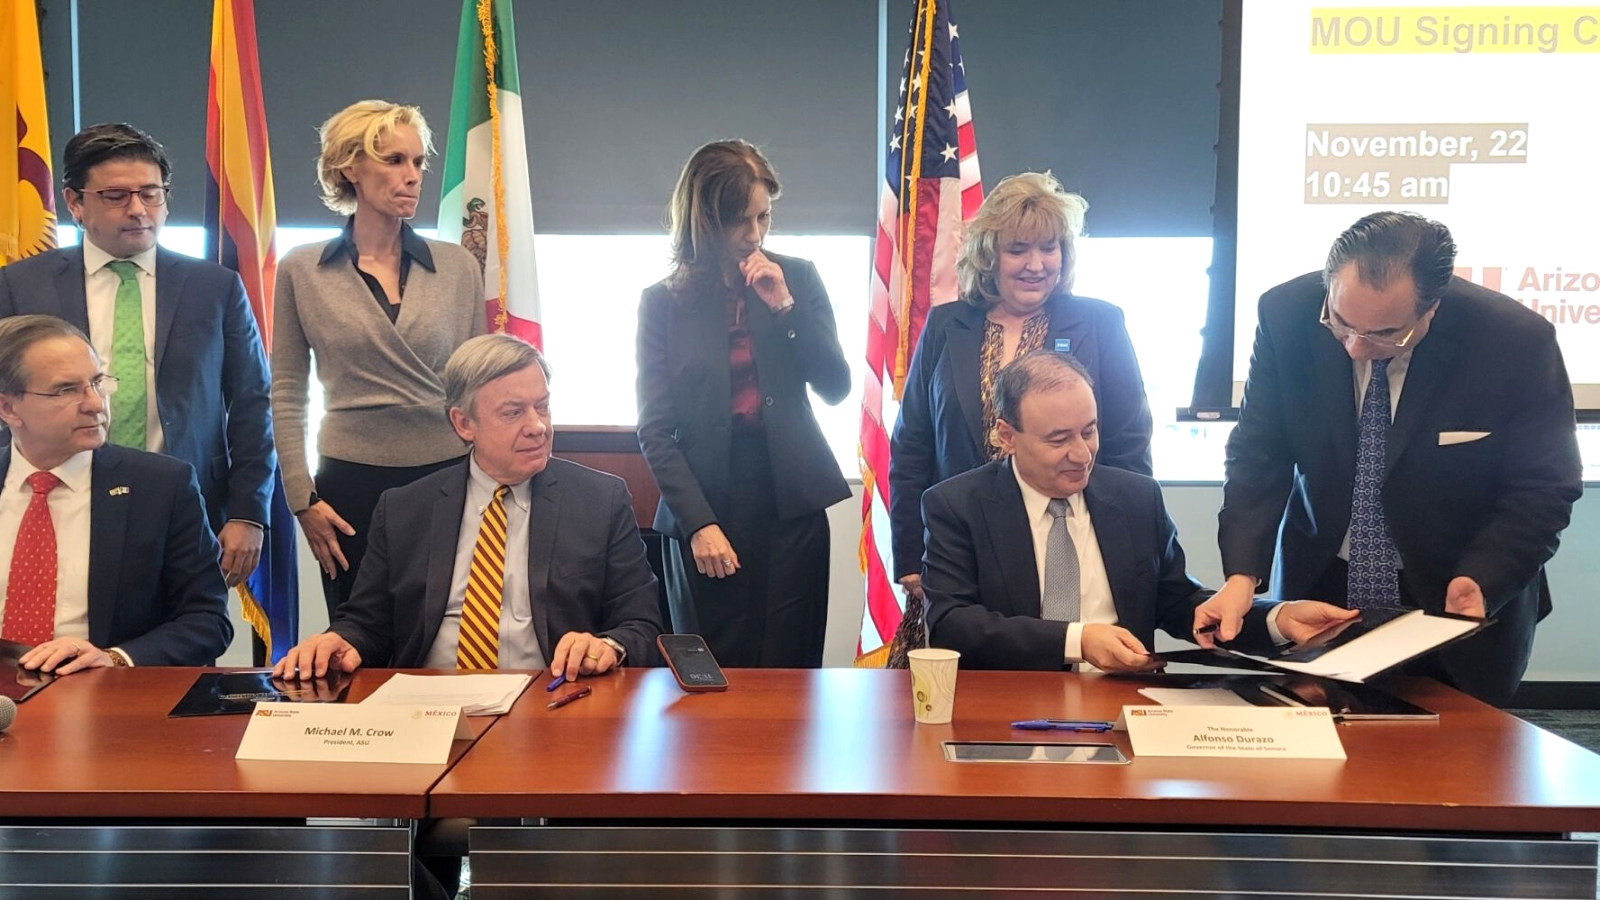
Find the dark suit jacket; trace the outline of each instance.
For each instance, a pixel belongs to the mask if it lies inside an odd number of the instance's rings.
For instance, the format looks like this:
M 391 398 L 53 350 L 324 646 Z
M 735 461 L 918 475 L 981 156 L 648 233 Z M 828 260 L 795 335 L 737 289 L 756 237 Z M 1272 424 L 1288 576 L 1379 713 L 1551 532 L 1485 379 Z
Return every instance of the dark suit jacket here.
M 960 651 L 962 667 L 982 669 L 1060 669 L 1063 665 L 1067 623 L 1040 619 L 1041 601 L 1032 533 L 1022 495 L 1009 460 L 1000 460 L 949 479 L 928 490 L 922 498 L 927 525 L 927 550 L 923 577 L 930 644 Z M 1186 573 L 1185 556 L 1164 505 L 1159 484 L 1149 477 L 1097 465 L 1083 493 L 1103 558 L 1119 623 L 1152 649 L 1156 627 L 1187 640 L 1193 625 L 1193 609 L 1211 594 Z
M 892 437 L 889 482 L 895 580 L 921 570 L 923 550 L 922 492 L 945 479 L 985 464 L 980 368 L 986 312 L 959 300 L 933 308 L 912 358 L 898 420 Z M 1090 373 L 1099 410 L 1101 443 L 1098 464 L 1151 475 L 1152 419 L 1138 363 L 1120 308 L 1096 299 L 1059 294 L 1050 301 L 1051 326 L 1044 348 L 1055 349 L 1062 340 Z
M 661 282 L 643 291 L 637 337 L 638 369 L 638 441 L 662 494 L 653 528 L 683 540 L 725 514 L 729 491 L 732 398 L 726 311 L 720 286 L 708 296 L 683 296 Z M 768 252 L 782 270 L 796 307 L 777 316 L 747 287 L 745 299 L 762 402 L 761 414 L 775 478 L 774 490 L 778 517 L 789 518 L 824 509 L 851 494 L 811 409 L 807 385 L 831 406 L 849 393 L 850 372 L 839 345 L 833 309 L 813 263 Z
M 219 529 L 231 517 L 268 525 L 276 457 L 273 439 L 268 368 L 256 324 L 238 274 L 215 264 L 161 249 L 157 250 L 155 314 L 156 403 L 164 434 L 166 453 L 194 467 L 212 529 Z M 23 314 L 46 314 L 61 318 L 89 333 L 82 246 L 51 251 L 0 268 L 0 317 Z
M 234 635 L 227 608 L 228 591 L 218 563 L 220 548 L 207 524 L 192 470 L 185 463 L 162 456 L 107 444 L 94 452 L 91 471 L 89 574 L 89 641 L 100 648 L 120 647 L 138 666 L 210 666 L 227 648 Z M 0 485 L 9 469 L 11 454 L 9 440 L 0 449 Z M 10 566 L 11 546 L 0 548 L 0 565 Z
M 1431 611 L 1443 610 L 1447 585 L 1455 576 L 1471 576 L 1481 587 L 1495 626 L 1440 651 L 1436 659 L 1457 687 L 1496 703 L 1511 698 L 1531 654 L 1534 625 L 1550 608 L 1542 566 L 1553 554 L 1582 486 L 1571 387 L 1551 324 L 1509 298 L 1454 277 L 1445 292 L 1428 333 L 1413 351 L 1388 440 L 1382 504 L 1403 565 L 1401 588 L 1404 601 Z M 1238 424 L 1229 438 L 1219 539 L 1225 572 L 1272 579 L 1272 591 L 1282 599 L 1344 600 L 1343 596 L 1312 596 L 1337 555 L 1349 526 L 1357 440 L 1352 363 L 1337 340 L 1318 322 L 1324 291 L 1320 273 L 1311 273 L 1274 288 L 1262 297 L 1249 377 Z M 1440 446 L 1442 432 L 1487 432 L 1483 439 Z M 1272 569 L 1275 542 L 1280 564 Z
M 551 459 L 546 469 L 532 480 L 529 539 L 529 583 L 537 641 L 547 661 L 563 634 L 577 630 L 610 637 L 626 648 L 628 665 L 653 665 L 657 656 L 653 641 L 662 630 L 657 600 L 657 580 L 648 565 L 627 489 L 621 479 L 560 459 Z M 464 462 L 382 494 L 371 521 L 367 548 L 352 595 L 339 609 L 331 628 L 359 650 L 365 667 L 421 667 L 438 633 L 449 598 L 470 467 Z

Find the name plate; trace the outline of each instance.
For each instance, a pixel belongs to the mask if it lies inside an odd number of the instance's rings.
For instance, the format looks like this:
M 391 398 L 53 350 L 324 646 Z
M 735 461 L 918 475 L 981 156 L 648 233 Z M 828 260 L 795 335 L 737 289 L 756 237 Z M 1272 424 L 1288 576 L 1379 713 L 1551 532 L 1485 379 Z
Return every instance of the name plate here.
M 459 707 L 426 707 L 371 704 L 331 705 L 256 703 L 235 759 L 293 761 L 446 764 L 453 739 L 466 724 Z
M 1198 757 L 1256 759 L 1343 759 L 1347 758 L 1328 707 L 1302 708 L 1211 706 L 1125 706 L 1116 728 L 1128 732 L 1135 756 Z

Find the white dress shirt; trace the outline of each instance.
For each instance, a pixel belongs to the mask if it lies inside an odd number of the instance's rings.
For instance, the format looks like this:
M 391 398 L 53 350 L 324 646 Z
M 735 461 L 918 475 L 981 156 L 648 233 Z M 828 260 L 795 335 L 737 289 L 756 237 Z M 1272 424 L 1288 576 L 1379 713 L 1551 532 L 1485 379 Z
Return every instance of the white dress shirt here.
M 88 639 L 88 595 L 92 462 L 93 451 L 82 451 L 51 470 L 63 483 L 50 493 L 48 500 L 57 546 L 57 582 L 54 633 L 57 638 Z M 10 464 L 0 491 L 0 612 L 2 616 L 9 589 L 9 577 L 13 552 L 24 514 L 32 499 L 33 492 L 26 479 L 39 470 L 24 457 L 13 441 L 11 449 Z
M 86 238 L 82 243 L 85 275 L 85 292 L 91 344 L 108 372 L 111 367 L 116 295 L 121 282 L 120 276 L 106 265 L 117 259 Z M 164 436 L 156 400 L 155 343 L 156 247 L 127 259 L 139 267 L 138 280 L 141 292 L 144 334 L 146 393 L 146 450 L 159 453 L 164 451 Z M 128 395 L 114 395 L 107 401 L 113 406 Z
M 1080 621 L 1067 623 L 1064 662 L 1082 663 L 1082 629 L 1085 624 L 1114 624 L 1118 621 L 1108 577 L 1094 527 L 1081 492 L 1068 497 L 1068 514 L 1064 520 L 1078 557 L 1080 577 Z M 1011 467 L 1021 491 L 1031 530 L 1041 599 L 1043 599 L 1048 535 L 1055 519 L 1047 509 L 1052 498 L 1035 489 L 1023 479 L 1013 462 Z M 1093 667 L 1083 664 L 1082 670 L 1094 671 Z
M 541 669 L 546 665 L 535 631 L 528 575 L 531 493 L 531 480 L 511 487 L 506 497 L 506 553 L 499 632 L 499 667 L 505 669 Z M 469 477 L 451 583 L 444 619 L 424 663 L 427 668 L 452 669 L 456 667 L 460 623 L 472 558 L 483 517 L 499 484 L 480 469 L 474 456 L 469 461 Z
M 1387 371 L 1387 375 L 1390 387 L 1391 421 L 1398 406 L 1401 393 L 1408 369 L 1412 352 L 1409 350 L 1391 359 Z M 1352 361 L 1354 379 L 1356 410 L 1358 421 L 1367 386 L 1371 381 L 1372 361 Z

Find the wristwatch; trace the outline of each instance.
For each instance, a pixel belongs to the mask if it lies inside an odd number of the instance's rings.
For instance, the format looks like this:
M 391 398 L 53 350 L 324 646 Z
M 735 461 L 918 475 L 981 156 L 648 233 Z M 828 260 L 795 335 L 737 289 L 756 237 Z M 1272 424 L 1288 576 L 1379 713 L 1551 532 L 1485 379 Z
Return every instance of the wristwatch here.
M 122 649 L 113 647 L 106 651 L 112 662 L 112 667 L 131 667 L 131 660 Z
M 613 649 L 617 656 L 617 664 L 621 665 L 627 657 L 627 650 L 617 641 L 607 636 L 602 635 L 598 638 Z

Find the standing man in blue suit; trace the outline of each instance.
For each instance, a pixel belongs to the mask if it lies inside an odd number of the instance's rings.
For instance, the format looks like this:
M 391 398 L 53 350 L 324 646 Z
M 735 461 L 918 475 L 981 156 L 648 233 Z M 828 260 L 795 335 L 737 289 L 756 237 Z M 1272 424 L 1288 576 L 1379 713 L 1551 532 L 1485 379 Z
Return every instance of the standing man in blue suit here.
M 219 265 L 157 248 L 157 236 L 167 217 L 171 168 L 162 146 L 147 134 L 126 124 L 99 124 L 80 131 L 65 147 L 62 170 L 66 204 L 83 231 L 82 245 L 35 256 L 0 269 L 0 317 L 27 314 L 55 315 L 81 328 L 122 387 L 110 403 L 110 442 L 180 458 L 194 467 L 210 523 L 221 545 L 221 567 L 230 586 L 244 581 L 258 564 L 269 515 L 275 457 L 271 418 L 268 368 L 259 334 L 239 276 Z

